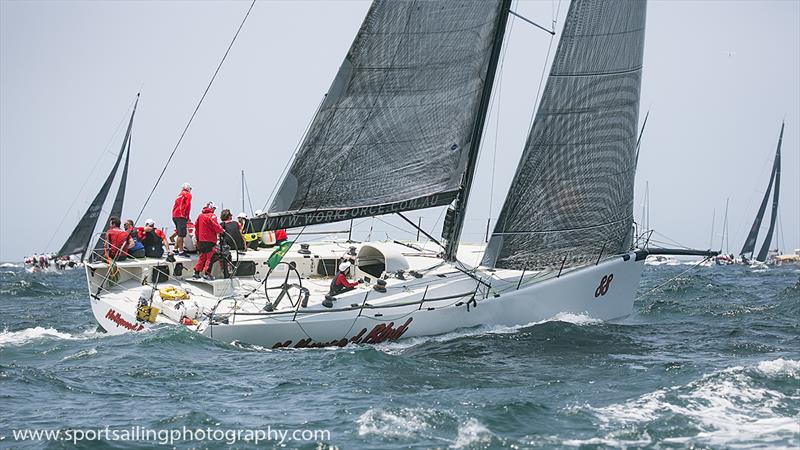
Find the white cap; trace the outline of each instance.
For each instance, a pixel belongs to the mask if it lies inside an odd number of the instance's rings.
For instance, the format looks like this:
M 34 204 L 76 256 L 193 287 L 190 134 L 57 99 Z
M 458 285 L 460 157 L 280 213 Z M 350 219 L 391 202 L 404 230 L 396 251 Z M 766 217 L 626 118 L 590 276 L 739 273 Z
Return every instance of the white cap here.
M 145 222 L 145 226 L 151 226 L 151 227 L 155 226 L 155 222 L 154 219 L 150 218 L 148 218 Z
M 207 208 L 212 209 L 216 209 L 216 206 L 214 202 L 212 201 L 210 201 L 205 204 L 206 209 Z
M 188 182 L 184 182 L 182 185 L 182 189 L 191 191 L 192 190 L 192 186 Z
M 260 209 L 259 209 L 254 212 L 255 217 L 256 216 L 259 216 L 263 214 L 263 211 Z
M 240 212 L 237 217 L 238 218 L 242 218 L 247 219 L 248 217 L 246 213 L 244 212 Z
M 347 270 L 351 267 L 351 263 L 349 261 L 345 261 L 339 264 L 339 271 L 342 272 L 343 272 Z

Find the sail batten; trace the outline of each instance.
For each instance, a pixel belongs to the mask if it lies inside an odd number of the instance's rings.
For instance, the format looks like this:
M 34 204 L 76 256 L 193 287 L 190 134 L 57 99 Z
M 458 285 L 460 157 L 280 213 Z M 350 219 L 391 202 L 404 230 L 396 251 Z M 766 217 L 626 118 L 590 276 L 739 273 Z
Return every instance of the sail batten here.
M 482 262 L 486 266 L 516 269 L 570 267 L 596 261 L 599 257 L 624 251 L 629 246 L 633 216 L 633 189 L 643 53 L 646 6 L 645 1 L 596 0 L 574 0 L 571 5 L 540 103 L 516 172 Z
M 280 228 L 349 220 L 354 218 L 448 205 L 456 198 L 468 165 L 474 130 L 494 45 L 505 0 L 445 0 L 436 2 L 408 0 L 375 0 L 372 5 L 269 209 L 265 228 Z

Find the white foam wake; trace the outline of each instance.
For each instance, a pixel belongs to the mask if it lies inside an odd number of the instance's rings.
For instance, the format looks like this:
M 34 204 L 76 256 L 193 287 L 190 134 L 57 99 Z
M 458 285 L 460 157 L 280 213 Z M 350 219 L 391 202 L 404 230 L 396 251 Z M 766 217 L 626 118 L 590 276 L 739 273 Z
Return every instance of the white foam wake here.
M 470 418 L 458 428 L 458 434 L 452 446 L 454 448 L 463 448 L 481 443 L 489 443 L 491 440 L 491 434 L 490 430 L 474 418 Z
M 23 265 L 22 264 L 18 264 L 5 262 L 6 263 L 0 263 L 0 268 L 16 268 L 23 267 Z
M 67 333 L 63 333 L 53 328 L 45 328 L 38 326 L 33 328 L 29 328 L 17 331 L 8 331 L 7 329 L 0 332 L 0 347 L 11 345 L 21 345 L 37 339 L 46 338 L 71 339 L 74 337 Z
M 674 415 L 682 416 L 691 420 L 701 431 L 693 436 L 668 438 L 664 441 L 682 444 L 699 443 L 720 447 L 746 446 L 756 442 L 761 444 L 778 443 L 797 438 L 800 428 L 797 418 L 785 414 L 787 402 L 800 400 L 800 395 L 785 394 L 778 391 L 756 386 L 751 375 L 760 374 L 773 378 L 788 376 L 794 378 L 800 377 L 800 361 L 778 359 L 771 361 L 765 361 L 752 368 L 734 367 L 712 373 L 686 385 L 660 389 L 623 403 L 596 408 L 587 405 L 582 408 L 591 411 L 600 421 L 604 428 L 613 429 L 625 426 L 647 423 Z
M 37 327 L 14 331 L 9 331 L 5 328 L 0 334 L 0 347 L 16 345 L 22 345 L 40 339 L 62 339 L 66 340 L 83 339 L 88 339 L 99 336 L 105 336 L 105 333 L 98 332 L 96 328 L 93 327 L 75 335 L 62 332 L 50 327 L 46 328 L 38 326 Z
M 358 432 L 359 436 L 374 435 L 383 437 L 402 438 L 407 438 L 412 437 L 423 431 L 428 429 L 428 419 L 431 415 L 429 411 L 422 408 L 404 408 L 394 411 L 389 411 L 381 409 L 370 408 L 360 416 L 356 421 L 359 425 Z

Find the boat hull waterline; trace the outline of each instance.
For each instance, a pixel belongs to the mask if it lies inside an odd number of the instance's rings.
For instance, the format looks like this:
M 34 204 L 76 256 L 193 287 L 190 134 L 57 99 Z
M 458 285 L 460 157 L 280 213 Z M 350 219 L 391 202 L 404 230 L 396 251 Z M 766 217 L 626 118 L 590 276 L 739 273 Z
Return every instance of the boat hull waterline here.
M 199 325 L 186 327 L 216 340 L 243 343 L 270 348 L 294 348 L 344 346 L 348 344 L 371 344 L 411 337 L 438 335 L 460 329 L 481 326 L 522 326 L 551 319 L 562 313 L 579 314 L 605 321 L 622 318 L 632 313 L 635 294 L 644 265 L 643 260 L 631 254 L 610 258 L 593 265 L 582 267 L 542 281 L 530 282 L 525 277 L 518 289 L 520 272 L 515 276 L 492 280 L 492 289 L 483 290 L 473 278 L 465 276 L 437 288 L 435 297 L 407 297 L 399 306 L 368 307 L 369 290 L 353 291 L 339 298 L 334 309 L 302 310 L 298 313 L 234 315 L 222 323 L 203 322 Z M 137 320 L 135 308 L 110 302 L 101 295 L 90 298 L 93 314 L 101 327 L 112 334 L 147 330 L 157 324 Z

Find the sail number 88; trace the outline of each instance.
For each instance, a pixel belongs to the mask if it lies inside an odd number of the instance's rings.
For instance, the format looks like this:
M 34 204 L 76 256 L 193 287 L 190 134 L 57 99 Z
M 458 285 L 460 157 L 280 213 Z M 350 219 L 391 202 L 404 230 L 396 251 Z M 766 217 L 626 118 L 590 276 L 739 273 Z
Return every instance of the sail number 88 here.
M 607 293 L 614 276 L 610 274 L 605 276 L 601 279 L 600 283 L 595 292 L 594 296 L 597 297 L 605 295 Z

